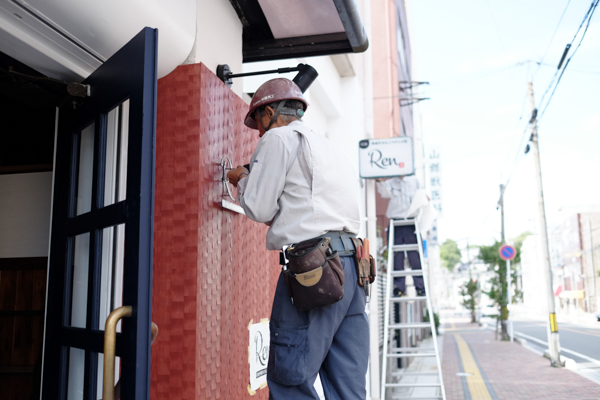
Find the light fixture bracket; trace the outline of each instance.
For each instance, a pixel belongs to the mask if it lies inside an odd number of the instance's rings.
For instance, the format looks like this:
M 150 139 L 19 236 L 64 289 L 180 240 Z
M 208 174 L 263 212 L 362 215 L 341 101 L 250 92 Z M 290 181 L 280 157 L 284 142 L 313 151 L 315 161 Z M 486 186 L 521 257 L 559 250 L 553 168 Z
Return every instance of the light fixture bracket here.
M 288 67 L 262 71 L 256 71 L 244 73 L 234 74 L 227 64 L 221 64 L 217 66 L 216 76 L 231 88 L 233 78 L 252 76 L 271 74 L 277 73 L 279 74 L 283 73 L 296 72 L 297 70 L 298 74 L 292 79 L 299 87 L 303 93 L 306 91 L 318 76 L 318 72 L 311 66 L 307 64 L 300 63 L 295 67 Z

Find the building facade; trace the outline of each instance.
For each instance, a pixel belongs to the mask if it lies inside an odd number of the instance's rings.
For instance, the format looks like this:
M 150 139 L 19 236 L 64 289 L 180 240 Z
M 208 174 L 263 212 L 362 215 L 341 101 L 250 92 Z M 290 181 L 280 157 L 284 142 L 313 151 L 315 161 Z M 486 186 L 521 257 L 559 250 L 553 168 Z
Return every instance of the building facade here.
M 285 13 L 269 0 L 252 2 L 204 0 L 181 0 L 173 2 L 126 2 L 82 3 L 6 2 L 0 5 L 0 72 L 4 127 L 0 147 L 0 332 L 3 345 L 0 354 L 0 394 L 16 398 L 69 399 L 94 399 L 103 397 L 103 385 L 120 381 L 122 398 L 241 399 L 255 395 L 266 400 L 269 391 L 249 389 L 249 324 L 268 318 L 278 272 L 277 254 L 265 251 L 265 228 L 238 213 L 222 179 L 230 161 L 241 164 L 248 160 L 259 138 L 242 124 L 247 107 L 243 80 L 234 79 L 231 89 L 216 76 L 217 66 L 227 63 L 233 72 L 244 71 L 244 63 L 286 59 L 290 67 L 309 57 L 322 56 L 316 67 L 327 82 L 311 88 L 307 120 L 343 147 L 364 136 L 365 129 L 355 129 L 365 112 L 365 101 L 345 103 L 345 99 L 362 98 L 371 78 L 366 76 L 368 40 L 360 15 L 370 3 L 341 0 L 286 2 Z M 158 325 L 158 341 L 150 348 L 151 320 Z M 116 355 L 115 369 L 104 370 L 104 356 Z

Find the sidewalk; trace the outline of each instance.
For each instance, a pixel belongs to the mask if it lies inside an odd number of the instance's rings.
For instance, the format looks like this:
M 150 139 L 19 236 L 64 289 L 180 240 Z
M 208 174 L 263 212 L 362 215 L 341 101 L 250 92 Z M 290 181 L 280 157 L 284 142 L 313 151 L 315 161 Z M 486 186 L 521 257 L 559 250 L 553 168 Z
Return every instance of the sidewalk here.
M 518 344 L 494 339 L 494 332 L 469 323 L 464 319 L 448 319 L 442 324 L 443 352 L 442 366 L 447 400 L 471 399 L 476 400 L 495 400 L 568 399 L 595 400 L 600 399 L 600 386 L 565 368 L 552 368 L 549 361 Z

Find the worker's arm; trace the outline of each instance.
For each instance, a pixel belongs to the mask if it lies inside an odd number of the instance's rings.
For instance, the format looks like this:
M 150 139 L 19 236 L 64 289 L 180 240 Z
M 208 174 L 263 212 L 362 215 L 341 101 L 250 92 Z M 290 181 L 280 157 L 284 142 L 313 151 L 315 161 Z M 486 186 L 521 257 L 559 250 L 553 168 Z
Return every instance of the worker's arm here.
M 392 197 L 390 188 L 389 187 L 389 180 L 383 181 L 381 179 L 377 179 L 376 182 L 377 189 L 382 198 L 390 198 Z
M 290 153 L 279 137 L 275 135 L 265 135 L 261 140 L 253 157 L 251 174 L 242 176 L 238 183 L 238 200 L 248 217 L 255 221 L 269 224 L 279 212 L 279 200 L 284 188 Z

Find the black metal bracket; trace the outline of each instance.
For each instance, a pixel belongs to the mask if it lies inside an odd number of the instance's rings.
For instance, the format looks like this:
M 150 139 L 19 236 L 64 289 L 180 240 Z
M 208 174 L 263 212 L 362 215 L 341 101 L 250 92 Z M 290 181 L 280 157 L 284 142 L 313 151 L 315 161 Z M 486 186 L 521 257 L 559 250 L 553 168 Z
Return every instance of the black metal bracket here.
M 402 91 L 406 91 L 407 89 L 411 89 L 414 87 L 424 85 L 429 85 L 429 82 L 425 81 L 399 81 L 399 90 Z
M 68 94 L 74 97 L 89 97 L 91 89 L 89 85 L 82 84 L 74 82 L 68 82 L 48 77 L 44 77 L 34 76 L 15 71 L 12 66 L 9 66 L 8 71 L 11 74 L 20 76 L 24 77 L 28 79 L 37 80 L 42 80 L 54 82 L 66 85 Z
M 428 100 L 431 98 L 400 98 L 400 107 L 403 107 L 412 105 L 412 104 L 420 102 L 421 101 Z M 404 100 L 404 104 L 403 102 Z
M 303 94 L 318 76 L 318 73 L 311 65 L 301 63 L 294 67 L 278 68 L 278 69 L 235 74 L 231 70 L 227 64 L 221 64 L 217 66 L 216 75 L 220 79 L 231 88 L 233 78 L 262 75 L 271 74 L 278 74 L 298 71 L 298 74 L 292 79 L 300 88 Z

